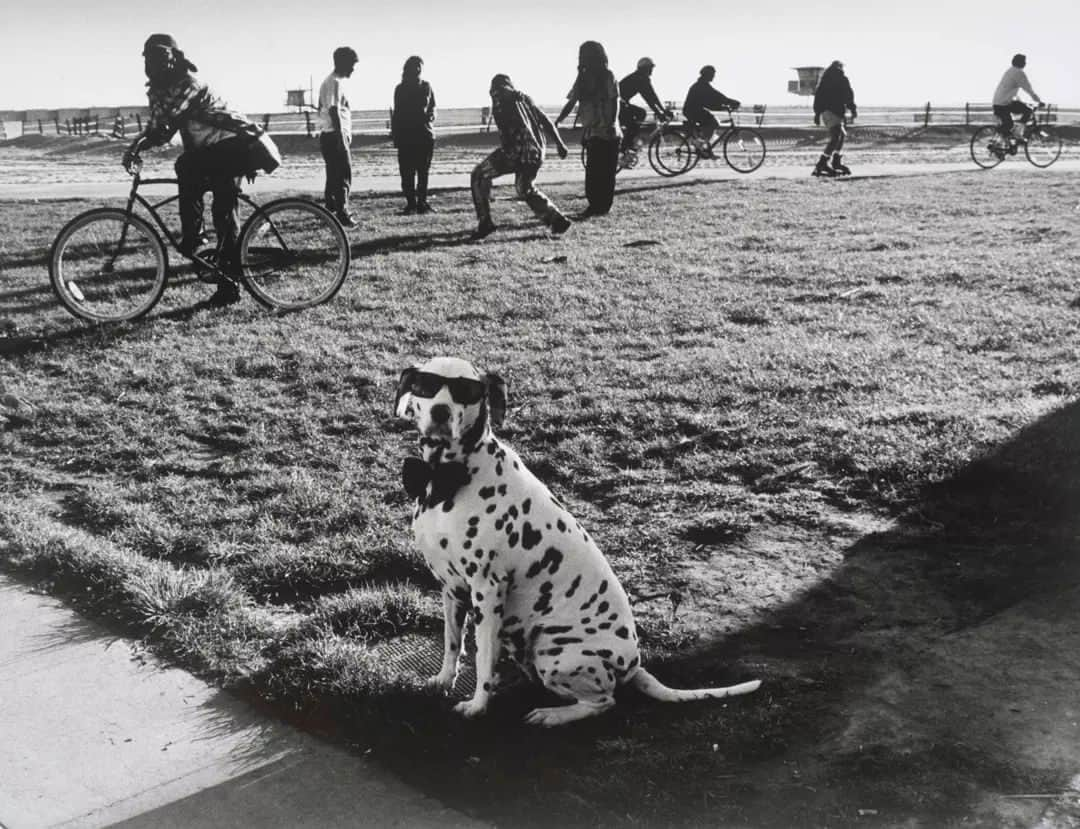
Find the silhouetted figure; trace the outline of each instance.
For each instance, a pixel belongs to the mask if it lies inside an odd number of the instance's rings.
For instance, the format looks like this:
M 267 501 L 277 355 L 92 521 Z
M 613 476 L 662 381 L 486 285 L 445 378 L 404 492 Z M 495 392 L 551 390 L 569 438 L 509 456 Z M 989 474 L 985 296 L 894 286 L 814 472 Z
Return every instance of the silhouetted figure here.
M 533 102 L 531 98 L 515 89 L 507 75 L 498 73 L 491 80 L 492 116 L 498 129 L 501 145 L 472 171 L 471 188 L 479 226 L 472 235 L 472 239 L 482 239 L 497 229 L 490 217 L 490 194 L 493 178 L 514 171 L 517 192 L 541 220 L 556 234 L 564 233 L 572 224 L 533 183 L 543 162 L 547 136 L 555 140 L 560 158 L 566 158 L 568 151 L 557 130 L 548 117 Z
M 663 106 L 652 84 L 651 77 L 656 64 L 650 57 L 643 57 L 638 62 L 635 71 L 629 74 L 619 82 L 620 106 L 620 122 L 623 132 L 622 150 L 627 150 L 633 146 L 647 113 L 645 109 L 630 102 L 636 96 L 640 94 L 653 111 L 658 121 L 670 120 L 673 116 L 673 112 Z
M 837 175 L 849 175 L 851 170 L 842 163 L 841 151 L 846 137 L 845 120 L 845 110 L 849 110 L 852 121 L 857 117 L 857 110 L 851 85 L 845 74 L 842 62 L 834 60 L 823 73 L 815 92 L 814 101 L 815 125 L 823 123 L 830 131 L 829 140 L 812 173 L 815 176 L 833 177 Z M 830 168 L 830 154 L 832 163 Z
M 436 105 L 433 90 L 428 82 L 421 79 L 423 60 L 418 56 L 411 56 L 405 61 L 401 82 L 395 88 L 391 130 L 392 138 L 397 151 L 403 193 L 406 199 L 403 215 L 433 212 L 427 201 L 428 178 L 433 155 L 434 141 L 433 123 L 436 115 Z
M 124 153 L 123 164 L 130 171 L 138 162 L 138 154 L 145 148 L 163 145 L 179 130 L 184 150 L 175 163 L 178 186 L 178 206 L 181 224 L 180 250 L 189 255 L 206 242 L 203 232 L 204 193 L 209 189 L 213 193 L 212 214 L 222 269 L 233 274 L 239 266 L 236 247 L 238 223 L 237 207 L 241 181 L 245 175 L 252 179 L 258 169 L 272 170 L 280 162 L 260 156 L 262 129 L 231 108 L 193 75 L 198 69 L 186 57 L 171 34 L 152 34 L 145 42 L 143 52 L 150 112 L 145 128 Z M 222 305 L 237 301 L 240 295 L 236 283 L 229 279 L 220 282 L 210 303 Z
M 351 130 L 351 106 L 348 98 L 346 80 L 352 75 L 359 58 L 354 50 L 348 46 L 336 48 L 333 54 L 334 70 L 325 78 L 320 86 L 318 104 L 320 123 L 320 149 L 325 163 L 326 179 L 324 194 L 326 207 L 333 213 L 344 227 L 351 228 L 357 225 L 349 206 L 352 176 L 350 149 L 352 135 Z
M 581 217 L 607 214 L 610 210 L 613 202 L 621 133 L 619 125 L 619 95 L 618 86 L 608 66 L 608 58 L 602 45 L 595 41 L 585 41 L 579 48 L 578 75 L 567 97 L 567 103 L 555 121 L 557 126 L 578 105 L 578 120 L 583 127 L 582 141 L 586 148 L 586 174 L 585 187 L 588 206 Z
M 737 110 L 741 105 L 740 101 L 726 96 L 711 85 L 716 75 L 715 67 L 707 65 L 700 70 L 698 80 L 689 88 L 683 103 L 683 111 L 685 119 L 698 130 L 701 139 L 707 147 L 719 125 L 717 120 L 710 110 L 728 109 Z M 706 150 L 706 157 L 711 157 L 711 152 Z
M 1010 66 L 1003 75 L 994 93 L 992 104 L 994 114 L 999 120 L 1001 134 L 1011 138 L 1013 123 L 1012 114 L 1019 115 L 1021 123 L 1026 123 L 1032 116 L 1034 110 L 1016 97 L 1021 88 L 1041 107 L 1042 101 L 1034 91 L 1025 71 L 1026 65 L 1026 56 L 1022 54 L 1015 54 Z

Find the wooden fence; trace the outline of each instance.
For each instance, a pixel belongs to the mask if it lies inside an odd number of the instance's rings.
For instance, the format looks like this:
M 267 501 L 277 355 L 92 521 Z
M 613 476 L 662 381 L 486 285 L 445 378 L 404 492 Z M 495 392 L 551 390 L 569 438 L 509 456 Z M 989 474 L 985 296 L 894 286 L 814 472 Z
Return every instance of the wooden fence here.
M 130 138 L 140 133 L 147 117 L 147 108 L 131 107 L 115 109 L 0 111 L 0 138 L 11 138 L 27 134 L 111 136 L 120 139 Z M 933 106 L 930 102 L 918 107 L 860 107 L 857 123 L 864 126 L 906 126 L 910 128 L 955 125 L 967 126 L 994 122 L 991 105 L 986 103 L 970 103 L 948 106 Z M 810 106 L 776 106 L 754 105 L 742 108 L 738 116 L 740 123 L 767 127 L 807 127 L 814 121 Z M 436 134 L 474 133 L 493 129 L 489 107 L 440 109 L 435 126 Z M 311 111 L 297 112 L 253 114 L 247 117 L 261 124 L 273 134 L 297 134 L 313 136 L 319 131 L 318 116 Z M 352 123 L 354 134 L 389 135 L 391 110 L 354 110 Z M 1051 104 L 1048 115 L 1050 121 L 1062 124 L 1080 124 L 1080 108 L 1060 108 Z M 669 107 L 679 111 L 679 102 L 666 102 Z M 559 108 L 546 108 L 553 117 Z

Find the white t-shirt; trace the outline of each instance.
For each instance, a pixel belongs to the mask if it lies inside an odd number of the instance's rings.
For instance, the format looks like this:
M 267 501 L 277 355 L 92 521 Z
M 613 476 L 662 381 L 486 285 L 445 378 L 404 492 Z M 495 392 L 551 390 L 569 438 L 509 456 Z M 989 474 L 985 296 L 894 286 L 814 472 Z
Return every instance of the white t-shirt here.
M 326 133 L 336 132 L 330 113 L 333 108 L 337 110 L 343 136 L 347 139 L 351 139 L 351 112 L 345 80 L 332 71 L 322 83 L 320 87 L 318 104 L 319 110 L 321 132 Z
M 1041 100 L 1033 90 L 1024 70 L 1012 65 L 1003 75 L 993 96 L 992 105 L 997 106 L 1005 106 L 1016 99 L 1018 91 L 1022 89 L 1037 102 Z

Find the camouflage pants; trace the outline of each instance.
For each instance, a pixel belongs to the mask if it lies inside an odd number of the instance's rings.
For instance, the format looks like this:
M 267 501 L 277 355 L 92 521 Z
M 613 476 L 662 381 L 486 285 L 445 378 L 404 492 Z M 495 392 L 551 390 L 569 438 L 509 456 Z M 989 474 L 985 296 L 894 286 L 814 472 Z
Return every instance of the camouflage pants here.
M 471 190 L 478 220 L 482 224 L 490 221 L 490 196 L 493 178 L 512 172 L 515 172 L 515 184 L 518 195 L 522 197 L 537 216 L 546 224 L 550 224 L 553 219 L 562 215 L 546 195 L 535 186 L 534 182 L 539 170 L 539 165 L 521 165 L 508 157 L 500 147 L 474 168 L 471 178 Z

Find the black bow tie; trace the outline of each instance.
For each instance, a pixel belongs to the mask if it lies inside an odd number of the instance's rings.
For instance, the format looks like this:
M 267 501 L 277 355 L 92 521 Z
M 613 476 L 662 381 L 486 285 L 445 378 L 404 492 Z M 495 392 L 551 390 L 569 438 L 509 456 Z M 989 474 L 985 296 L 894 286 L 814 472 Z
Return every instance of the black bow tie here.
M 404 487 L 408 495 L 413 499 L 424 498 L 429 484 L 433 484 L 429 505 L 450 499 L 470 478 L 466 464 L 459 462 L 445 462 L 433 466 L 416 457 L 407 457 L 403 463 L 402 474 Z

